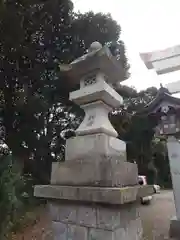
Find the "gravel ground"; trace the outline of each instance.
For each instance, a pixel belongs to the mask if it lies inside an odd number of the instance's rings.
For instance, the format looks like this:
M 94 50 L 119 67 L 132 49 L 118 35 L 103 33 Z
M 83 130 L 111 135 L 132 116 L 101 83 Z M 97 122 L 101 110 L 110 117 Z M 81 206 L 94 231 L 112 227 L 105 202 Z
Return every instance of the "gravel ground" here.
M 141 215 L 143 223 L 144 233 L 144 240 L 169 240 L 168 234 L 170 221 L 171 217 L 174 215 L 175 211 L 174 206 L 173 195 L 171 191 L 162 191 L 160 194 L 154 195 L 154 198 L 150 206 L 142 206 L 141 209 Z M 40 222 L 32 228 L 27 229 L 21 234 L 17 235 L 12 238 L 12 240 L 53 240 L 52 235 L 50 224 L 50 220 L 47 214 L 42 212 L 42 216 Z
M 142 206 L 141 209 L 141 217 L 143 222 L 144 234 L 144 240 L 159 240 L 170 239 L 168 235 L 169 231 L 170 219 L 175 215 L 175 211 L 173 195 L 172 191 L 163 191 L 159 194 L 154 195 L 154 198 L 150 206 Z

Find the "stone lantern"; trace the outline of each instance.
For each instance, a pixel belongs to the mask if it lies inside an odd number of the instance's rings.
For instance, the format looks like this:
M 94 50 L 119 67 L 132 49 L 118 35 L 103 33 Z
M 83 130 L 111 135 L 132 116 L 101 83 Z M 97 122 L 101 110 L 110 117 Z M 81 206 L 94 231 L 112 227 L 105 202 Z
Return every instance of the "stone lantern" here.
M 109 121 L 108 114 L 112 109 L 121 106 L 123 99 L 112 86 L 121 79 L 122 69 L 118 61 L 112 55 L 108 47 L 104 46 L 97 42 L 93 42 L 89 48 L 88 53 L 77 59 L 68 65 L 60 65 L 60 72 L 65 75 L 67 81 L 72 88 L 80 83 L 80 89 L 70 93 L 70 99 L 83 108 L 85 112 L 85 118 L 76 131 L 76 136 L 66 140 L 65 162 L 59 163 L 53 163 L 52 168 L 51 181 L 50 185 L 35 187 L 35 196 L 49 199 L 50 210 L 55 239 L 68 240 L 112 240 L 141 239 L 142 235 L 141 221 L 138 212 L 138 204 L 140 204 L 140 197 L 146 196 L 154 191 L 151 186 L 138 186 L 138 172 L 137 165 L 126 161 L 126 144 L 117 138 L 117 133 Z
M 153 121 L 155 120 L 156 125 L 155 130 L 155 136 L 158 137 L 164 136 L 167 140 L 167 146 L 170 166 L 170 170 L 171 174 L 173 188 L 176 211 L 176 216 L 171 220 L 170 229 L 170 236 L 174 238 L 180 239 L 180 145 L 179 141 L 180 133 L 180 99 L 172 96 L 167 89 L 161 86 L 157 95 L 155 99 L 149 104 L 148 104 L 140 114 L 144 114 L 149 116 L 149 118 Z

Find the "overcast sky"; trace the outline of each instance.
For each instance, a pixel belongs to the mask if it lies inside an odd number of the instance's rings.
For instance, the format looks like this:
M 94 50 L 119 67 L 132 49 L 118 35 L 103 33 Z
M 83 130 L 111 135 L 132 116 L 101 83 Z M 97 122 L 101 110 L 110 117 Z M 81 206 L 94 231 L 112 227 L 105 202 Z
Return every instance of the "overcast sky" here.
M 75 9 L 84 12 L 91 10 L 98 12 L 111 13 L 112 17 L 121 25 L 122 31 L 121 39 L 124 40 L 127 50 L 127 54 L 131 67 L 131 78 L 127 81 L 129 85 L 133 85 L 139 90 L 143 89 L 150 86 L 159 86 L 160 82 L 164 84 L 176 80 L 180 80 L 180 71 L 169 74 L 165 76 L 157 76 L 154 71 L 148 71 L 140 59 L 139 54 L 141 52 L 145 52 L 154 50 L 158 50 L 178 44 L 180 44 L 180 32 L 178 27 L 180 20 L 180 15 L 179 11 L 180 7 L 180 0 L 113 0 L 109 1 L 99 0 L 73 0 Z

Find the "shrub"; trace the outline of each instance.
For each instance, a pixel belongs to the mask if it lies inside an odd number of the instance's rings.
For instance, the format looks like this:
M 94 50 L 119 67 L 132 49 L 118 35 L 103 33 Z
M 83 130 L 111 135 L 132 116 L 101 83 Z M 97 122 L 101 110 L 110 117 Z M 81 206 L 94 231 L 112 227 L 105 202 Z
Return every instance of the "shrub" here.
M 0 239 L 6 239 L 6 235 L 11 227 L 12 227 L 14 215 L 18 208 L 20 204 L 20 202 L 17 197 L 16 187 L 19 185 L 21 181 L 21 177 L 19 173 L 18 173 L 14 163 L 13 162 L 12 156 L 9 150 L 6 145 L 2 144 L 0 146 Z

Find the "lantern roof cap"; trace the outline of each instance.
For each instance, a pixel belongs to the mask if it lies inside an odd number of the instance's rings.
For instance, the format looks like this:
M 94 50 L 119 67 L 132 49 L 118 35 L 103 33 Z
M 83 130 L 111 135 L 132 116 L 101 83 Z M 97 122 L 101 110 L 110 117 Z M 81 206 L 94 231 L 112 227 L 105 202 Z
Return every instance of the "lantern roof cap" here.
M 116 82 L 120 82 L 124 80 L 124 73 L 123 66 L 119 63 L 121 62 L 117 60 L 115 56 L 113 56 L 108 46 L 104 45 L 103 47 L 101 43 L 100 43 L 96 41 L 92 43 L 87 51 L 87 53 L 71 62 L 70 64 L 60 64 L 59 66 L 61 74 L 65 75 L 70 88 L 72 88 L 78 84 L 82 78 L 83 77 L 91 73 L 99 71 L 106 75 L 108 83 L 115 84 Z
M 150 114 L 155 112 L 159 105 L 160 107 L 163 102 L 164 102 L 168 104 L 173 105 L 180 108 L 180 98 L 175 98 L 177 97 L 172 96 L 168 89 L 162 86 L 162 84 L 161 84 L 156 96 L 150 103 L 145 106 L 143 110 L 140 111 L 136 114 L 141 115 L 150 115 Z

